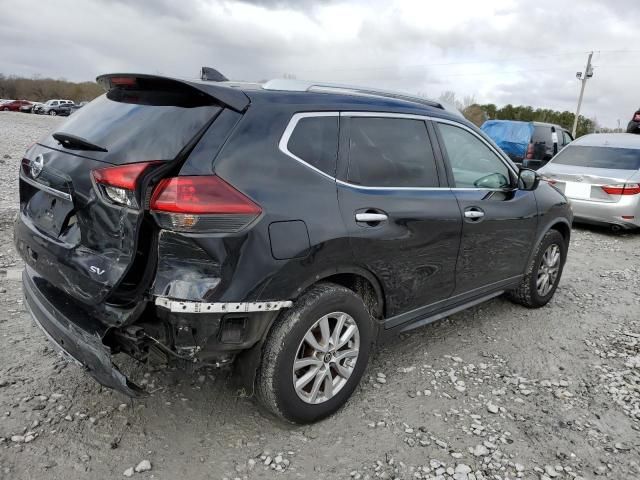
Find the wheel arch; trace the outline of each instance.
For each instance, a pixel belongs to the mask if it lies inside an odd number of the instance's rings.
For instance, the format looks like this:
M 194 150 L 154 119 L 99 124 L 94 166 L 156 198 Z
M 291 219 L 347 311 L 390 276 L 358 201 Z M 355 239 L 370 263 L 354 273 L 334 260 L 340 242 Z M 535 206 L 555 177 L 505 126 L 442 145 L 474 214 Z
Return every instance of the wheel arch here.
M 294 301 L 315 285 L 322 282 L 331 282 L 345 287 L 355 292 L 360 296 L 374 318 L 381 319 L 384 317 L 386 304 L 382 285 L 373 273 L 361 267 L 352 266 L 333 269 L 329 271 L 321 272 L 315 275 L 297 289 L 296 294 L 292 299 Z
M 546 233 L 551 230 L 557 230 L 562 236 L 565 241 L 565 245 L 568 249 L 571 233 L 571 224 L 568 219 L 561 217 L 555 217 L 546 223 L 543 228 L 541 228 L 532 249 L 529 254 L 527 265 L 531 262 L 536 250 L 535 246 L 539 244 Z
M 567 221 L 563 221 L 563 219 L 559 219 L 550 226 L 548 230 L 557 230 L 563 237 L 566 246 L 568 247 L 570 241 L 571 233 L 571 227 Z

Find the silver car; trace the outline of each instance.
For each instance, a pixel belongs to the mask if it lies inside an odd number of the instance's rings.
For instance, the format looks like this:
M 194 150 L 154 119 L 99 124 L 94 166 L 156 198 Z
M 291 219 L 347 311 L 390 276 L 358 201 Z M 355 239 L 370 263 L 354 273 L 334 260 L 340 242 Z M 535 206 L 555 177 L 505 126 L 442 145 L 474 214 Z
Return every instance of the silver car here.
M 640 135 L 620 133 L 592 134 L 581 137 L 571 143 L 559 153 L 544 167 L 538 171 L 542 178 L 564 193 L 571 203 L 576 221 L 609 225 L 615 230 L 634 228 L 640 227 Z

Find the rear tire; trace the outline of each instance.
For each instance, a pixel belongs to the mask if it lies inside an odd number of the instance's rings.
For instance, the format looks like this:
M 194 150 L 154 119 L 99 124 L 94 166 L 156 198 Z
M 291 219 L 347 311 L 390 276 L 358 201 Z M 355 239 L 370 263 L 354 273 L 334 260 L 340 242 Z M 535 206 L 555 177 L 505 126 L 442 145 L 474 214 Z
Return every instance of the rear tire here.
M 510 299 L 529 308 L 539 308 L 547 304 L 554 295 L 561 277 L 567 254 L 567 248 L 563 236 L 556 230 L 549 230 L 543 237 L 538 245 L 519 287 L 507 293 Z
M 350 289 L 331 283 L 322 283 L 313 287 L 298 300 L 291 309 L 283 311 L 272 327 L 265 342 L 256 387 L 257 398 L 264 407 L 277 416 L 295 423 L 311 423 L 333 414 L 345 403 L 357 386 L 366 368 L 374 335 L 373 321 L 361 298 Z

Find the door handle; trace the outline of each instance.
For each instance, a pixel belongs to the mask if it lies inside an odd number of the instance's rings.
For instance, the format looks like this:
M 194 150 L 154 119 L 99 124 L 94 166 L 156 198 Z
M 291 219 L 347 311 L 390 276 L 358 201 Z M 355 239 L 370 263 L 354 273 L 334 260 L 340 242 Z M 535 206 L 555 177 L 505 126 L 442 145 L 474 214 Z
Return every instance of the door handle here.
M 355 218 L 356 222 L 371 223 L 382 222 L 388 220 L 388 216 L 386 214 L 378 213 L 356 213 Z
M 484 212 L 480 211 L 473 210 L 469 210 L 464 212 L 464 216 L 467 218 L 475 219 L 484 217 Z
M 483 218 L 485 214 L 482 210 L 477 209 L 473 208 L 475 209 L 471 209 L 465 210 L 464 214 L 465 218 L 471 219 L 473 220 Z

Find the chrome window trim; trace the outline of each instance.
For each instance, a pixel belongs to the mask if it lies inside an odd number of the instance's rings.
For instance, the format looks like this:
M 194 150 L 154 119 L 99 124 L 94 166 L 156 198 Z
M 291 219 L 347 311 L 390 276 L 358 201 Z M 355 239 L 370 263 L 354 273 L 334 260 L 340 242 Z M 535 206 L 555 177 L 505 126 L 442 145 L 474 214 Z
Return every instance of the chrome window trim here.
M 292 116 L 279 142 L 279 150 L 283 153 L 325 177 L 331 179 L 332 181 L 336 181 L 335 177 L 324 172 L 289 151 L 288 144 L 291 136 L 300 120 L 304 118 L 327 117 L 338 117 L 340 116 L 339 112 L 305 112 L 303 113 L 297 113 Z
M 72 197 L 70 194 L 60 191 L 29 178 L 24 175 L 20 175 L 20 179 L 24 180 L 27 183 L 37 188 L 60 198 L 70 201 L 72 201 Z
M 392 187 L 382 186 L 378 187 L 358 185 L 336 179 L 336 183 L 346 187 L 365 190 L 373 190 L 380 191 L 378 190 L 391 191 L 500 191 L 509 191 L 505 189 L 496 189 L 473 187 L 454 187 L 456 188 L 448 187 Z
M 325 112 L 321 111 L 296 113 L 292 116 L 278 144 L 279 150 L 286 155 L 325 177 L 343 186 L 358 189 L 366 190 L 405 191 L 437 191 L 441 190 L 460 191 L 507 191 L 507 189 L 499 189 L 464 187 L 409 187 L 367 186 L 355 184 L 341 180 L 324 172 L 305 161 L 288 150 L 288 142 L 300 119 L 312 117 L 358 117 L 391 118 L 409 119 L 438 122 L 452 125 L 464 129 L 473 135 L 488 147 L 503 163 L 513 173 L 517 176 L 515 169 L 508 164 L 500 153 L 474 131 L 463 124 L 451 120 L 422 115 L 399 113 L 364 111 Z

